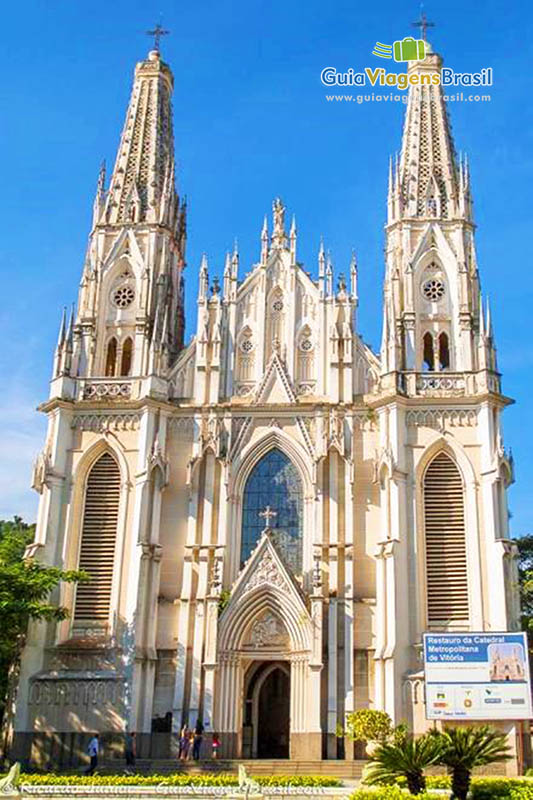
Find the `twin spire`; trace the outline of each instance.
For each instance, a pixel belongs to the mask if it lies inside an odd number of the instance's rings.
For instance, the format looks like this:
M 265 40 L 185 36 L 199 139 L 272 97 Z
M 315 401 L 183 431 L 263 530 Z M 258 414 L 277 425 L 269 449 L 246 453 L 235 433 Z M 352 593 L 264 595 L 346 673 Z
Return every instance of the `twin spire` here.
M 457 163 L 449 121 L 441 85 L 433 82 L 434 77 L 439 74 L 442 66 L 442 59 L 426 44 L 429 51 L 424 61 L 411 62 L 408 68 L 408 75 L 417 74 L 421 85 L 410 85 L 400 157 L 390 161 L 389 170 L 388 205 L 388 224 L 407 218 L 432 218 L 451 219 L 459 217 L 472 222 L 472 208 L 469 172 L 466 162 Z
M 174 230 L 179 226 L 178 197 L 175 190 L 172 108 L 173 75 L 169 67 L 161 60 L 159 49 L 150 52 L 145 60 L 136 64 L 133 88 L 109 189 L 105 188 L 105 166 L 100 170 L 94 207 L 93 224 L 155 223 L 164 225 Z

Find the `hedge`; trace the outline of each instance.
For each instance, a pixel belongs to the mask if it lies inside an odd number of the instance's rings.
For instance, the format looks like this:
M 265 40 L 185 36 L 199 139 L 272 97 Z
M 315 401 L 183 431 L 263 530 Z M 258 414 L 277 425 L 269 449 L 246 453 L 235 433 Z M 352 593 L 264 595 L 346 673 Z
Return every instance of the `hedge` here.
M 206 786 L 229 787 L 238 785 L 237 775 L 225 774 L 189 775 L 185 774 L 158 774 L 108 775 L 96 774 L 91 776 L 80 774 L 61 775 L 50 773 L 44 774 L 20 774 L 20 784 L 49 786 L 60 785 L 118 786 L 123 785 L 148 786 L 158 785 L 181 786 Z M 294 776 L 286 775 L 273 775 L 269 776 L 257 776 L 252 779 L 262 786 L 279 787 L 337 787 L 342 785 L 339 779 L 328 776 L 298 775 Z
M 494 776 L 496 777 L 473 777 L 470 796 L 471 800 L 533 800 L 533 780 L 527 778 L 510 778 Z M 393 786 L 364 786 L 351 795 L 351 800 L 405 800 L 409 796 L 405 787 L 405 779 L 399 778 Z M 420 800 L 442 800 L 442 794 L 431 793 L 431 789 L 451 789 L 451 780 L 449 776 L 440 775 L 438 776 L 426 776 L 426 782 L 427 792 L 419 795 Z

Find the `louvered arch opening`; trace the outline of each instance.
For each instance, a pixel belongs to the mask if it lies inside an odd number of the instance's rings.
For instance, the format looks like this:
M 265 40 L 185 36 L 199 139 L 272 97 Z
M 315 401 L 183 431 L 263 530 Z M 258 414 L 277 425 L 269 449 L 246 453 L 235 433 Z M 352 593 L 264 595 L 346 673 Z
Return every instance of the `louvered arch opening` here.
M 74 623 L 80 625 L 104 625 L 108 618 L 110 606 L 120 495 L 120 469 L 115 459 L 110 453 L 105 453 L 95 462 L 88 475 L 86 487 L 79 564 L 79 568 L 88 572 L 91 577 L 91 582 L 77 584 Z
M 431 462 L 425 472 L 423 484 L 425 535 L 427 603 L 428 626 L 438 626 L 468 623 L 469 615 L 464 500 L 464 488 L 461 474 L 455 462 L 447 453 L 441 452 Z

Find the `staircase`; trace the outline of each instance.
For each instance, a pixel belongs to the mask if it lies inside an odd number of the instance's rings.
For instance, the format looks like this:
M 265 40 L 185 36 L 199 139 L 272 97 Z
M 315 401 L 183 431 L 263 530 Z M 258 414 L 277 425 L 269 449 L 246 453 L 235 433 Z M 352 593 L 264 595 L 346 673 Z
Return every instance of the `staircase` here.
M 362 770 L 366 762 L 362 760 L 327 760 L 299 761 L 287 759 L 273 760 L 268 759 L 246 760 L 227 760 L 223 759 L 185 762 L 174 759 L 140 759 L 136 761 L 135 771 L 143 774 L 156 773 L 161 774 L 180 773 L 194 775 L 224 773 L 237 774 L 239 764 L 244 765 L 248 774 L 253 776 L 272 775 L 321 775 L 335 777 L 341 779 L 358 780 L 361 776 Z M 102 772 L 119 772 L 125 763 L 118 760 L 104 762 Z

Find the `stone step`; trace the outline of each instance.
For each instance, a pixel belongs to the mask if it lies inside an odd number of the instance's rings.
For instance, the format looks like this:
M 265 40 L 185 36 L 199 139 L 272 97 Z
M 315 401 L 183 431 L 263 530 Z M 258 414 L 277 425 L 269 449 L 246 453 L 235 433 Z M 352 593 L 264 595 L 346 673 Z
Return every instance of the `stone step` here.
M 135 771 L 145 774 L 152 773 L 166 774 L 175 773 L 181 773 L 194 775 L 207 774 L 228 773 L 237 774 L 239 764 L 244 765 L 249 775 L 327 775 L 340 778 L 360 778 L 364 766 L 366 762 L 362 760 L 332 760 L 298 761 L 287 759 L 272 760 L 268 759 L 246 760 L 228 760 L 224 759 L 216 760 L 211 759 L 207 760 L 185 762 L 174 759 L 137 759 Z M 105 771 L 116 771 L 120 761 L 105 761 L 102 765 Z

